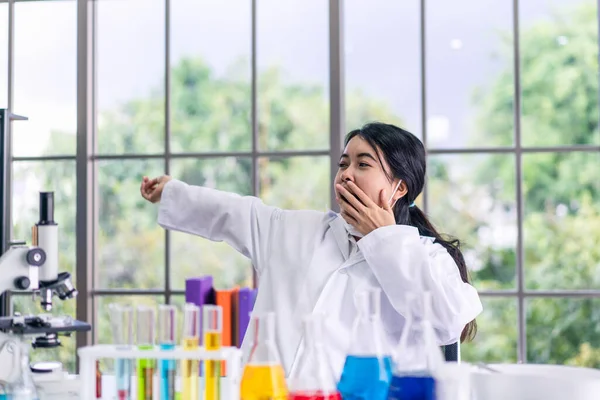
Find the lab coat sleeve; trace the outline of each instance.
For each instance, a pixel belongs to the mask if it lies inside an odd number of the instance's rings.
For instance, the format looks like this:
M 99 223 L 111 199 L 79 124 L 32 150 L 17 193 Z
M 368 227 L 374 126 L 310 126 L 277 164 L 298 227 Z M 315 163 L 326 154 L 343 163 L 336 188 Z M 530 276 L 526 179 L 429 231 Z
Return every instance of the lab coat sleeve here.
M 409 311 L 405 296 L 407 292 L 428 290 L 432 297 L 432 323 L 437 335 L 440 346 L 460 341 L 461 333 L 465 326 L 482 312 L 482 305 L 477 292 L 473 286 L 463 282 L 455 262 L 443 246 L 420 237 L 418 231 L 414 226 L 396 225 L 376 229 L 358 241 L 358 245 L 383 291 L 396 311 L 403 316 L 407 316 Z
M 263 264 L 260 256 L 267 253 L 274 222 L 282 211 L 275 207 L 266 206 L 259 198 L 248 196 L 242 196 L 205 187 L 189 185 L 181 181 L 173 179 L 165 185 L 159 205 L 158 220 L 159 225 L 166 229 L 178 231 L 199 236 L 217 242 L 224 241 L 246 257 L 250 258 L 255 268 Z

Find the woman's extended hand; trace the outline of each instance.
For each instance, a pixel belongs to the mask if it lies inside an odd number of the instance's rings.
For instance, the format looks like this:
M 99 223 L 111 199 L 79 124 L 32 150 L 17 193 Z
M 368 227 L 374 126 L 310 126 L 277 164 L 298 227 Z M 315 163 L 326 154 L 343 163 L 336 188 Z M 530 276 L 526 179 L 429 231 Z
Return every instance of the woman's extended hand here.
M 378 228 L 396 224 L 393 211 L 387 201 L 384 189 L 380 193 L 380 202 L 383 206 L 383 208 L 370 199 L 357 185 L 350 181 L 348 181 L 346 186 L 338 184 L 336 185 L 342 198 L 340 202 L 341 213 L 345 220 L 353 226 L 361 233 L 365 235 Z
M 146 176 L 143 177 L 140 188 L 140 191 L 143 198 L 153 203 L 159 202 L 161 198 L 163 189 L 166 183 L 172 179 L 170 176 L 165 175 L 152 179 L 150 179 Z

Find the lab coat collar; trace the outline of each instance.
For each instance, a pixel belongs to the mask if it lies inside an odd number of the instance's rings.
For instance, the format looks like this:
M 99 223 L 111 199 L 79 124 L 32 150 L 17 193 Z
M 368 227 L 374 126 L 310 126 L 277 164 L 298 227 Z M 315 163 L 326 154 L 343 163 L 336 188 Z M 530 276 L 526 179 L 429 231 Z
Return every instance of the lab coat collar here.
M 344 225 L 344 221 L 340 215 L 330 210 L 329 214 L 331 217 L 329 224 L 339 249 L 343 255 L 344 260 L 348 260 L 352 251 L 352 247 L 357 245 L 349 235 Z
M 345 260 L 347 261 L 352 253 L 353 247 L 357 246 L 357 242 L 353 237 L 349 235 L 344 225 L 344 222 L 340 214 L 333 211 L 328 211 L 328 217 L 330 218 L 329 225 L 334 235 L 337 244 Z M 434 243 L 436 239 L 434 237 L 424 236 L 420 236 L 420 240 L 424 245 L 428 242 Z

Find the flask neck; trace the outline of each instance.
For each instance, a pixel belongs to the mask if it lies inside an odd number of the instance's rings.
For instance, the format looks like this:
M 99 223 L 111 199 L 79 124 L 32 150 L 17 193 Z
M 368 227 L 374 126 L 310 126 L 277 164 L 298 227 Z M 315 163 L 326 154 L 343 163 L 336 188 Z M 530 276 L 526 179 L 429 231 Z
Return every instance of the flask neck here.
M 366 321 L 379 320 L 381 313 L 381 291 L 378 289 L 373 289 L 358 293 L 356 297 L 356 306 L 358 314 L 358 319 Z
M 304 340 L 307 346 L 311 347 L 318 346 L 322 343 L 324 335 L 324 321 L 323 317 L 314 315 L 310 315 L 303 320 L 303 332 Z
M 256 345 L 257 344 L 266 344 L 275 342 L 275 327 L 274 320 L 271 314 L 267 314 L 263 315 L 258 315 L 252 318 L 250 326 L 250 332 L 253 338 L 252 342 Z

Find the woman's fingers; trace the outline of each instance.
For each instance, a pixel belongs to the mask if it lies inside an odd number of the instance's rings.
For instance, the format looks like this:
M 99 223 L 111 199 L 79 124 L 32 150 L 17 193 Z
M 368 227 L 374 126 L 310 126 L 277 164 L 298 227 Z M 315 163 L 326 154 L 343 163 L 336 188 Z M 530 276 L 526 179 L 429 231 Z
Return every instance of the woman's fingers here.
M 339 192 L 342 197 L 343 203 L 347 204 L 357 210 L 359 210 L 364 207 L 360 200 L 355 197 L 352 193 L 343 186 L 339 184 L 336 184 L 337 188 Z
M 345 202 L 342 202 L 341 206 L 340 204 L 341 210 L 342 212 L 349 216 L 355 221 L 357 221 L 360 213 L 351 205 Z
M 151 201 L 157 186 L 158 180 L 159 179 L 155 178 L 151 180 L 147 177 L 145 176 L 142 180 L 140 187 L 140 192 L 143 198 L 147 200 Z
M 340 213 L 346 221 L 352 225 L 355 225 L 357 222 L 358 221 L 344 210 L 341 210 Z
M 162 192 L 164 185 L 171 179 L 168 175 L 163 175 L 155 178 L 150 179 L 146 176 L 143 177 L 141 182 L 140 191 L 143 197 L 147 200 L 153 203 L 157 202 L 160 200 Z
M 354 183 L 355 182 L 349 181 L 347 183 L 349 191 L 359 199 L 359 200 L 364 206 L 373 208 L 378 206 Z

